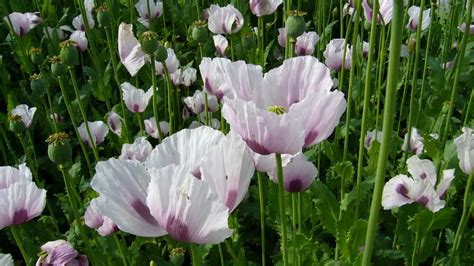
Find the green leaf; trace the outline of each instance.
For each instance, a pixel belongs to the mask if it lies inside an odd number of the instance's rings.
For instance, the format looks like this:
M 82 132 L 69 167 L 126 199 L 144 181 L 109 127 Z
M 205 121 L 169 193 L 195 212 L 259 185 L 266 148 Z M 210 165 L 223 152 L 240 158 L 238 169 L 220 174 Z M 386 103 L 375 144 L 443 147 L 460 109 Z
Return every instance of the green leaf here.
M 334 236 L 336 236 L 339 211 L 339 204 L 334 195 L 322 182 L 318 180 L 313 187 L 314 195 L 315 199 L 314 200 L 316 207 L 316 211 L 321 222 L 324 228 L 330 233 Z

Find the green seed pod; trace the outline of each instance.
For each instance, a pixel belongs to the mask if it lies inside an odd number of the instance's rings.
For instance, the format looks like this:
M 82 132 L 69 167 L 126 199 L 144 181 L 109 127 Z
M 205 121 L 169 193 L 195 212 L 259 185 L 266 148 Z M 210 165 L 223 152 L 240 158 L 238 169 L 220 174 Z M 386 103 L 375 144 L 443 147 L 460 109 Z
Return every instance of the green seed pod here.
M 68 135 L 63 132 L 59 132 L 52 135 L 50 135 L 46 141 L 49 143 L 48 148 L 48 156 L 51 161 L 59 165 L 66 165 L 70 163 L 72 158 L 72 150 L 68 140 Z
M 179 247 L 172 249 L 171 252 L 170 256 L 170 260 L 173 264 L 174 265 L 181 265 L 184 263 L 184 259 L 185 251 L 183 248 Z
M 152 54 L 158 49 L 159 45 L 158 40 L 158 35 L 154 32 L 150 31 L 146 31 L 148 32 L 145 32 L 141 35 L 140 40 L 141 47 L 143 51 L 144 52 L 150 55 Z
M 411 53 L 415 51 L 416 47 L 416 39 L 414 38 L 409 38 L 407 45 L 409 53 Z
M 302 16 L 306 13 L 299 11 L 290 11 L 286 21 L 285 24 L 285 28 L 287 36 L 295 39 L 303 33 L 304 33 L 306 27 L 304 17 Z
M 79 55 L 77 49 L 73 44 L 74 44 L 74 42 L 69 40 L 62 43 L 61 44 L 62 48 L 60 52 L 60 58 L 63 63 L 68 66 L 72 66 L 80 64 L 79 63 Z
M 45 58 L 42 54 L 42 49 L 38 48 L 31 48 L 29 52 L 30 56 L 31 59 L 34 64 L 40 65 L 44 63 Z
M 10 131 L 16 134 L 18 134 L 22 133 L 26 131 L 26 128 L 20 116 L 11 116 L 9 119 L 9 127 Z
M 44 95 L 44 94 L 46 91 L 46 82 L 41 78 L 37 79 L 32 79 L 30 83 L 30 87 L 35 95 L 40 96 Z
M 168 55 L 167 50 L 164 46 L 160 44 L 154 54 L 155 58 L 155 60 L 159 62 L 163 62 L 167 59 Z
M 66 71 L 67 70 L 65 65 L 64 64 L 60 62 L 61 63 L 52 63 L 51 66 L 51 71 L 53 75 L 58 76 L 62 76 Z
M 192 31 L 192 38 L 199 43 L 205 43 L 208 38 L 208 33 L 206 28 L 204 27 L 194 27 Z
M 104 27 L 107 27 L 111 25 L 113 20 L 112 15 L 108 10 L 106 6 L 103 6 L 97 9 L 98 12 L 97 15 L 97 19 L 100 25 Z

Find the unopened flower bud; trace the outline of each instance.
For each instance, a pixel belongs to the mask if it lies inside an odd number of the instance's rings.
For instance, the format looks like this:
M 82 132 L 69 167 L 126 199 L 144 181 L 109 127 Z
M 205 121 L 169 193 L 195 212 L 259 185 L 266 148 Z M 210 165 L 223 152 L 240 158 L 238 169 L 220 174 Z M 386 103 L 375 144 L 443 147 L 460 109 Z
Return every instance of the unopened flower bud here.
M 34 95 L 41 96 L 46 92 L 46 83 L 42 77 L 38 74 L 33 74 L 30 78 L 30 87 L 32 90 L 34 94 Z
M 306 27 L 304 18 L 303 17 L 306 13 L 301 11 L 293 10 L 295 11 L 290 11 L 286 20 L 285 25 L 286 35 L 294 39 L 299 36 L 304 32 Z
M 147 31 L 143 33 L 140 38 L 140 42 L 143 52 L 144 52 L 150 55 L 154 53 L 158 48 L 159 47 L 158 40 L 158 36 L 155 32 L 149 31 Z
M 62 76 L 66 71 L 67 70 L 65 65 L 61 62 L 61 60 L 59 56 L 54 56 L 50 58 L 51 66 L 51 71 L 54 76 Z
M 48 148 L 48 156 L 51 161 L 59 165 L 66 165 L 71 162 L 72 155 L 72 151 L 71 147 L 69 143 L 69 138 L 67 134 L 63 132 L 59 132 L 52 135 L 50 135 L 46 141 L 49 143 Z

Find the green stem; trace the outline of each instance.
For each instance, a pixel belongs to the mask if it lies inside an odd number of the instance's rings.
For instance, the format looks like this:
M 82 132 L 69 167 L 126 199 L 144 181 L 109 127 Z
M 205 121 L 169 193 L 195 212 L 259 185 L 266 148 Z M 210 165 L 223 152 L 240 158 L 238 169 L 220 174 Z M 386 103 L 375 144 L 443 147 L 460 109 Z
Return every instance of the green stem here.
M 389 147 L 391 141 L 394 115 L 394 111 L 398 81 L 399 69 L 400 52 L 402 40 L 403 26 L 403 0 L 395 0 L 393 8 L 392 31 L 391 35 L 390 52 L 388 73 L 384 112 L 383 123 L 383 136 L 378 159 L 374 190 L 371 205 L 365 244 L 365 250 L 363 256 L 363 265 L 369 265 L 371 260 L 375 237 L 378 217 L 384 183 Z
M 404 87 L 403 92 L 402 99 L 400 105 L 400 109 L 398 122 L 397 133 L 397 137 L 400 133 L 401 125 L 402 118 L 403 118 L 405 102 L 408 88 L 408 82 L 410 75 L 410 70 L 413 58 L 412 53 L 410 53 L 408 59 L 408 61 L 405 73 Z
M 474 171 L 469 175 L 465 189 L 465 191 L 463 201 L 463 210 L 462 214 L 456 233 L 454 240 L 454 244 L 452 252 L 452 257 L 456 256 L 459 251 L 460 246 L 464 231 L 467 225 L 467 222 L 469 218 L 471 211 L 469 211 L 470 203 L 469 199 L 470 197 L 471 192 L 472 180 L 474 176 Z
M 153 91 L 152 101 L 153 113 L 157 127 L 157 129 L 159 137 L 159 142 L 161 142 L 163 138 L 163 134 L 160 127 L 159 122 L 160 122 L 158 114 L 157 100 L 158 100 L 157 96 L 156 87 L 157 87 L 156 82 L 156 73 L 154 64 L 155 60 L 154 55 L 151 55 L 150 66 L 151 70 L 152 86 L 152 93 Z M 163 66 L 166 70 L 165 64 L 163 64 Z M 170 126 L 171 124 L 171 119 L 170 121 Z
M 91 178 L 93 175 L 93 169 L 84 143 L 81 139 L 80 135 L 78 131 L 78 127 L 75 116 L 65 89 L 64 81 L 62 77 L 58 77 L 60 88 L 63 96 L 67 111 L 68 111 L 71 121 L 74 130 L 77 137 L 80 141 L 79 142 L 80 145 L 85 159 L 89 170 L 89 174 Z
M 259 59 L 259 63 L 262 68 L 263 70 L 265 65 L 264 52 L 264 24 L 263 17 L 258 17 L 258 43 Z
M 382 26 L 382 28 L 380 40 L 379 58 L 377 70 L 377 83 L 376 104 L 376 111 L 375 128 L 376 132 L 379 129 L 378 124 L 379 126 L 380 105 L 382 89 L 382 78 L 384 71 L 385 60 L 386 48 L 385 42 L 386 30 L 386 26 Z
M 264 191 L 265 181 L 261 173 L 257 171 L 258 186 L 259 196 L 260 221 L 261 239 L 261 261 L 262 259 L 261 265 L 264 266 L 266 265 L 266 258 L 265 254 L 266 254 L 265 250 L 266 246 L 265 242 L 265 204 Z
M 73 67 L 68 67 L 68 68 L 71 78 L 73 85 L 74 90 L 83 119 L 85 125 L 86 131 L 90 140 L 89 143 L 93 151 L 94 157 L 95 157 L 95 161 L 98 162 L 99 158 L 95 143 L 89 128 L 87 117 L 80 95 L 76 77 L 74 71 Z
M 197 245 L 195 244 L 190 244 L 190 249 L 192 260 L 192 266 L 200 266 L 201 264 L 201 259 L 199 257 L 199 251 L 197 249 Z
M 419 235 L 419 230 L 417 225 L 415 237 L 415 241 L 413 247 L 411 262 L 411 265 L 413 266 L 418 265 L 417 258 L 418 249 Z
M 127 258 L 125 254 L 126 254 L 126 249 L 123 244 L 118 238 L 116 234 L 114 234 L 113 237 L 118 249 L 119 249 L 119 252 L 122 259 L 123 263 L 124 266 L 127 266 L 128 264 Z
M 218 247 L 219 253 L 221 266 L 224 266 L 225 264 L 223 252 L 222 247 L 220 242 L 218 245 Z
M 205 125 L 208 126 L 210 125 L 210 120 L 208 108 L 208 95 L 205 91 L 204 93 L 205 103 Z
M 455 64 L 456 69 L 451 94 L 448 113 L 444 130 L 441 140 L 441 144 L 442 143 L 446 144 L 447 136 L 450 126 L 451 118 L 453 113 L 454 103 L 462 67 L 462 63 L 465 55 L 466 48 L 469 38 L 469 31 L 467 28 L 463 34 L 463 38 L 461 42 L 459 51 L 456 57 Z M 472 17 L 470 10 L 472 10 L 473 0 L 469 0 L 467 10 L 468 10 L 467 15 L 465 22 L 466 27 L 468 28 L 470 24 Z
M 277 170 L 278 180 L 279 205 L 280 216 L 280 220 L 281 240 L 281 248 L 283 263 L 284 266 L 288 266 L 287 248 L 286 215 L 285 193 L 284 192 L 284 179 L 283 174 L 281 154 L 275 154 Z
M 469 116 L 471 112 L 472 104 L 474 100 L 474 90 L 471 91 L 470 99 L 469 99 L 467 108 L 465 114 L 465 116 L 463 124 L 464 127 L 468 125 L 467 124 L 469 120 Z
M 24 260 L 25 260 L 26 265 L 32 265 L 30 261 L 30 258 L 28 254 L 25 250 L 23 245 L 21 241 L 20 233 L 18 231 L 17 226 L 11 226 L 10 229 L 11 232 L 15 241 L 17 244 L 18 248 L 19 248 Z
M 168 135 L 171 136 L 173 133 L 175 128 L 174 127 L 174 119 L 173 94 L 171 82 L 168 71 L 166 65 L 167 64 L 163 64 L 164 70 L 164 76 L 166 84 L 168 94 L 167 97 L 168 105 L 169 125 L 169 131 Z M 157 120 L 157 124 L 158 126 L 158 122 Z

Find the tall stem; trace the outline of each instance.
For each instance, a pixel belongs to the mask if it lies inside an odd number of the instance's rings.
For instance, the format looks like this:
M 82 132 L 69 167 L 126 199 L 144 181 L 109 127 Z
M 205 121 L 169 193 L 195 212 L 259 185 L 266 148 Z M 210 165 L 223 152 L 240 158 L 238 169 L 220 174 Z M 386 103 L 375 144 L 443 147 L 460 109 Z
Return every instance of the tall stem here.
M 154 63 L 155 62 L 154 55 L 151 55 L 150 65 L 151 71 L 152 85 L 152 89 L 153 93 L 152 100 L 153 113 L 157 127 L 157 129 L 159 137 L 159 141 L 161 142 L 163 138 L 163 134 L 161 130 L 161 128 L 159 124 L 159 120 L 157 102 L 156 81 L 156 73 Z M 163 66 L 166 70 L 165 64 L 164 63 Z M 171 119 L 170 121 L 170 126 L 171 124 Z
M 121 257 L 124 264 L 122 265 L 127 266 L 128 264 L 127 258 L 126 256 L 126 252 L 125 248 L 123 244 L 118 238 L 116 234 L 114 234 L 113 237 L 119 251 Z
M 201 264 L 201 259 L 199 257 L 199 253 L 197 249 L 197 245 L 191 243 L 190 246 L 191 255 L 192 259 L 192 266 L 200 266 Z
M 98 163 L 99 159 L 99 158 L 95 143 L 93 140 L 88 123 L 87 116 L 85 112 L 79 92 L 79 90 L 76 77 L 74 71 L 73 67 L 68 67 L 69 71 L 73 85 L 73 86 L 80 110 L 82 115 L 86 130 L 87 133 L 90 141 L 89 142 L 92 148 L 96 163 L 97 161 Z
M 265 208 L 264 187 L 264 182 L 263 177 L 261 173 L 257 171 L 258 186 L 259 196 L 260 221 L 261 239 L 261 254 L 262 266 L 266 266 L 265 245 Z
M 286 266 L 288 265 L 287 249 L 286 216 L 286 206 L 285 202 L 284 183 L 281 154 L 275 154 L 277 170 L 278 180 L 279 205 L 280 217 L 281 243 L 281 249 L 283 260 L 283 265 Z
M 403 0 L 394 0 L 391 36 L 389 64 L 383 122 L 383 134 L 378 161 L 375 182 L 375 186 L 372 198 L 371 206 L 365 244 L 365 249 L 363 257 L 363 265 L 369 265 L 370 263 L 374 244 L 376 229 L 384 182 L 390 142 L 391 141 L 393 124 L 396 93 L 398 83 L 399 67 L 400 54 L 402 39 L 403 25 Z
M 258 43 L 259 59 L 259 63 L 263 70 L 265 64 L 264 59 L 264 30 L 265 32 L 264 26 L 263 17 L 258 17 Z
M 466 227 L 468 219 L 470 215 L 468 214 L 470 213 L 469 208 L 470 201 L 469 200 L 471 189 L 472 184 L 472 180 L 474 176 L 474 171 L 469 175 L 465 189 L 465 191 L 463 201 L 463 210 L 462 214 L 456 233 L 454 241 L 454 244 L 452 252 L 452 257 L 456 256 L 459 251 L 460 243 L 461 245 L 462 236 Z
M 173 133 L 175 129 L 174 116 L 175 116 L 174 112 L 173 99 L 173 94 L 171 82 L 168 71 L 166 65 L 166 64 L 163 65 L 164 69 L 164 76 L 166 84 L 167 90 L 168 95 L 167 96 L 168 105 L 169 125 L 169 131 L 168 135 L 171 136 Z
M 18 230 L 17 226 L 12 226 L 11 225 L 10 230 L 17 245 L 20 250 L 21 253 L 26 264 L 27 265 L 32 265 L 30 261 L 30 258 L 28 254 L 25 250 L 21 240 L 20 234 Z

